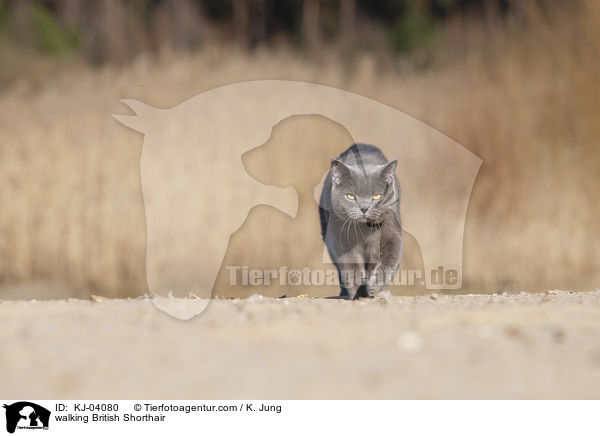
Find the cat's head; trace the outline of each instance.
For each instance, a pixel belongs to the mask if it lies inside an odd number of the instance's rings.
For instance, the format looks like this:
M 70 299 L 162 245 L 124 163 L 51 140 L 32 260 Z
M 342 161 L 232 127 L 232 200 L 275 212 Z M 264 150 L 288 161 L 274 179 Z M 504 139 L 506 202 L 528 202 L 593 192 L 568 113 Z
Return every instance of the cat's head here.
M 343 219 L 348 219 L 362 222 L 377 221 L 386 208 L 395 202 L 398 194 L 395 190 L 394 179 L 397 163 L 396 159 L 385 164 L 379 165 L 367 165 L 361 166 L 346 164 L 334 158 L 331 163 L 331 180 L 332 184 L 331 203 L 336 214 Z

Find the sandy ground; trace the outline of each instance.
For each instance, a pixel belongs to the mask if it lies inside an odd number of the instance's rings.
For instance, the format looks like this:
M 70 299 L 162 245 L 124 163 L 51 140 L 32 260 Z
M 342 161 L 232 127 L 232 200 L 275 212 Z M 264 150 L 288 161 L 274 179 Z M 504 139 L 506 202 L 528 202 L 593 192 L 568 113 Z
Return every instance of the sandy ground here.
M 50 301 L 0 301 L 0 344 L 1 397 L 38 399 L 57 398 L 183 398 L 188 399 L 267 398 L 600 398 L 600 290 L 580 293 L 552 291 L 542 294 L 394 297 L 355 302 L 309 298 L 230 300 L 213 300 L 204 313 L 190 321 L 177 320 L 156 309 L 150 299 L 92 301 L 72 300 Z

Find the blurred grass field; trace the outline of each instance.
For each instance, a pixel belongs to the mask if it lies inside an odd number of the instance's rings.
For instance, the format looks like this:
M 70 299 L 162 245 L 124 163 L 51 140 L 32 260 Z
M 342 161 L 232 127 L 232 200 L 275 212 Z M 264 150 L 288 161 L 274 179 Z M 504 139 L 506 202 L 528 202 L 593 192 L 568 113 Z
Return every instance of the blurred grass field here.
M 48 298 L 60 296 L 85 297 L 92 293 L 113 296 L 135 296 L 146 292 L 145 271 L 146 228 L 138 166 L 144 137 L 118 124 L 110 114 L 128 112 L 118 101 L 130 97 L 164 109 L 214 87 L 244 80 L 281 79 L 308 81 L 344 89 L 378 100 L 415 117 L 449 136 L 484 160 L 473 190 L 465 228 L 463 291 L 570 289 L 596 288 L 600 282 L 600 207 L 597 200 L 600 195 L 600 3 L 589 0 L 572 10 L 552 9 L 545 14 L 524 5 L 520 13 L 500 23 L 448 22 L 442 31 L 436 54 L 425 67 L 415 60 L 362 51 L 350 56 L 326 47 L 317 55 L 302 54 L 285 46 L 246 52 L 231 45 L 209 44 L 192 54 L 165 51 L 158 55 L 141 55 L 128 64 L 93 67 L 76 60 L 27 59 L 9 47 L 1 47 L 3 72 L 17 65 L 28 74 L 11 74 L 0 94 L 0 279 L 0 298 Z M 307 131 L 307 122 L 315 127 L 310 137 L 337 144 L 346 137 L 320 120 L 290 119 L 280 126 L 290 132 Z M 317 214 L 313 222 L 304 218 L 295 225 L 307 250 L 319 243 Z M 255 292 L 276 296 L 280 289 L 231 289 L 223 279 L 224 271 L 214 292 L 221 296 L 245 296 Z M 280 265 L 296 264 L 302 260 L 302 246 L 276 248 Z M 240 243 L 235 247 L 237 259 L 251 259 L 256 251 L 272 252 L 272 246 L 250 246 Z M 276 219 L 269 227 L 269 241 L 283 239 L 290 222 Z M 420 264 L 418 244 L 408 236 L 405 267 Z M 294 174 L 298 161 L 278 161 L 277 174 Z M 258 219 L 268 211 L 259 207 L 251 212 L 250 220 Z M 280 139 L 292 145 L 299 135 L 281 134 Z M 312 156 L 299 155 L 297 159 L 308 164 Z M 397 293 L 423 293 L 423 289 L 409 289 Z M 232 240 L 243 239 L 244 226 Z M 215 189 L 207 186 L 189 189 Z

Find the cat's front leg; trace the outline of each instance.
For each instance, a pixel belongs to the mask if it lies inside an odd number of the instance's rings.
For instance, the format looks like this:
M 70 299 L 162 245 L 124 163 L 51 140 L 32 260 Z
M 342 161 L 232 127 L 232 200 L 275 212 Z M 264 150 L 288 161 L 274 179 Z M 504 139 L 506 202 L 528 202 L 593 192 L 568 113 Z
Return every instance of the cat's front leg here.
M 373 296 L 382 291 L 391 283 L 395 275 L 399 265 L 391 265 L 377 264 L 374 268 L 370 270 L 368 275 L 366 288 L 369 296 Z
M 372 296 L 379 292 L 383 291 L 392 281 L 400 265 L 402 253 L 402 246 L 403 244 L 400 226 L 396 220 L 392 219 L 388 219 L 381 229 L 380 238 L 380 250 L 378 258 L 370 259 L 374 264 L 373 268 L 369 268 L 367 280 L 367 292 Z
M 343 264 L 338 264 L 338 272 L 341 290 L 340 297 L 352 300 L 358 297 L 359 289 L 364 288 L 365 284 L 365 272 L 363 264 L 353 263 L 345 263 Z

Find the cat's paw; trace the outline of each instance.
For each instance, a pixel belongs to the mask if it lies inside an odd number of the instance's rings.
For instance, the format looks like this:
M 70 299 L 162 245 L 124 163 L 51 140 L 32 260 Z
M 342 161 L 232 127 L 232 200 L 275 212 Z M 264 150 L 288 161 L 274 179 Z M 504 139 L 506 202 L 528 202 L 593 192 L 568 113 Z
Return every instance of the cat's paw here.
M 389 289 L 385 289 L 381 290 L 374 295 L 376 299 L 384 299 L 384 300 L 388 299 L 392 297 L 392 295 Z

